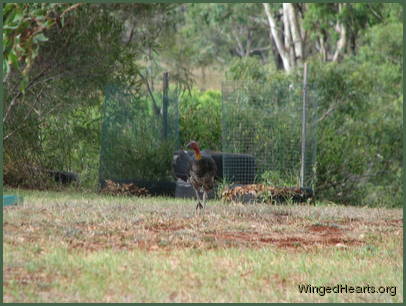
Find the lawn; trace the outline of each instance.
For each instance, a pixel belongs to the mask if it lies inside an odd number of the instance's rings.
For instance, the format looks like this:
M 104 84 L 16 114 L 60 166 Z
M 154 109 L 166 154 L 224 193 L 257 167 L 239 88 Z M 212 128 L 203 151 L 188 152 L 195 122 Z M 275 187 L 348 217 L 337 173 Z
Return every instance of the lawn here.
M 3 208 L 3 302 L 399 302 L 403 301 L 403 213 L 401 209 L 364 208 L 339 206 L 325 203 L 314 205 L 255 205 L 229 204 L 212 200 L 204 213 L 195 214 L 195 203 L 190 200 L 166 198 L 131 198 L 75 193 L 7 190 L 24 196 L 24 204 Z M 350 293 L 347 286 L 347 293 L 299 293 L 299 284 L 308 284 L 316 287 L 340 285 L 370 287 L 391 287 L 384 293 Z

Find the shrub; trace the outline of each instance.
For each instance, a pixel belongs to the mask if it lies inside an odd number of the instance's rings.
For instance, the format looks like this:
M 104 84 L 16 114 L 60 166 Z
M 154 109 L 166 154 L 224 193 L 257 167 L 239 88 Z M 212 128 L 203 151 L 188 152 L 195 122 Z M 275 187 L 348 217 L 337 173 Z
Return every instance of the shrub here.
M 187 144 L 190 140 L 194 140 L 198 141 L 201 147 L 204 148 L 214 150 L 221 150 L 221 95 L 220 91 L 210 90 L 203 92 L 193 88 L 190 92 L 183 93 L 180 97 L 179 106 L 179 123 L 180 143 L 183 145 Z

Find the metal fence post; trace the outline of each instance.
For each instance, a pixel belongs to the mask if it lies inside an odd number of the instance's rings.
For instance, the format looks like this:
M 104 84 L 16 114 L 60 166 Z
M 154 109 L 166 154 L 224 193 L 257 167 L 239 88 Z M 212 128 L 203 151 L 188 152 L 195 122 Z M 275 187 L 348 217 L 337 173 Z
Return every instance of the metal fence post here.
M 304 185 L 306 184 L 307 186 L 306 175 L 305 167 L 307 144 L 307 138 L 306 140 L 307 134 L 307 128 L 306 124 L 307 118 L 307 70 L 307 63 L 304 64 L 303 83 L 303 99 L 302 122 L 302 128 L 301 159 L 300 182 L 300 187 L 302 188 L 309 187 Z
M 167 140 L 168 134 L 168 101 L 169 79 L 169 74 L 168 72 L 164 72 L 163 77 L 163 124 L 163 139 L 166 140 Z

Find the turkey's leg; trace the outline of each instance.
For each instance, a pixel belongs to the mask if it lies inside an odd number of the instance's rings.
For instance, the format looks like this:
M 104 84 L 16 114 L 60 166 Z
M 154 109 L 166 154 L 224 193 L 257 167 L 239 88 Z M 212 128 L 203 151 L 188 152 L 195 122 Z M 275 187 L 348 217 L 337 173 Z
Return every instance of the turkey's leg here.
M 204 190 L 203 195 L 203 208 L 206 208 L 207 204 L 206 202 L 207 200 L 207 192 L 208 191 Z
M 198 203 L 197 202 L 196 210 L 201 209 L 204 207 L 202 206 L 198 190 L 195 188 L 194 189 L 196 194 L 196 198 Z

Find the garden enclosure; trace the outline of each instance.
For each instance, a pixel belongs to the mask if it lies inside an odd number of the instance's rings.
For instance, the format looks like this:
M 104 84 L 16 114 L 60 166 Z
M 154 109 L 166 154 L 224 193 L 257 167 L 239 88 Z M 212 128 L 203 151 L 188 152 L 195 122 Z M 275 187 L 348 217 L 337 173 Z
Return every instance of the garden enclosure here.
M 315 89 L 307 84 L 305 92 L 302 84 L 277 79 L 269 82 L 239 81 L 227 81 L 222 84 L 222 150 L 226 152 L 243 154 L 254 157 L 254 160 L 247 158 L 236 159 L 229 155 L 225 155 L 223 159 L 223 176 L 226 181 L 244 184 L 258 182 L 265 182 L 275 186 L 282 185 L 312 188 L 315 174 L 317 105 L 317 97 Z
M 100 166 L 99 175 L 101 187 L 108 180 L 120 183 L 133 183 L 140 187 L 144 187 L 156 194 L 174 194 L 174 184 L 171 169 L 171 161 L 173 153 L 179 146 L 178 117 L 178 107 L 176 95 L 155 93 L 151 95 L 139 96 L 129 88 L 124 88 L 117 85 L 110 85 L 105 90 L 105 98 L 101 138 Z
M 231 81 L 224 82 L 222 86 L 222 151 L 220 161 L 223 180 L 227 183 L 247 184 L 264 182 L 277 186 L 296 186 L 312 188 L 315 173 L 316 133 L 316 113 L 317 97 L 314 89 L 307 85 L 306 96 L 304 100 L 302 83 L 294 83 L 283 80 L 275 80 L 271 82 Z M 174 195 L 177 186 L 172 173 L 171 162 L 174 152 L 180 149 L 178 105 L 178 95 L 173 93 L 138 96 L 129 89 L 115 85 L 106 88 L 102 132 L 100 162 L 100 182 L 102 187 L 106 180 L 110 180 L 121 183 L 133 183 L 140 187 L 146 187 L 153 194 Z

